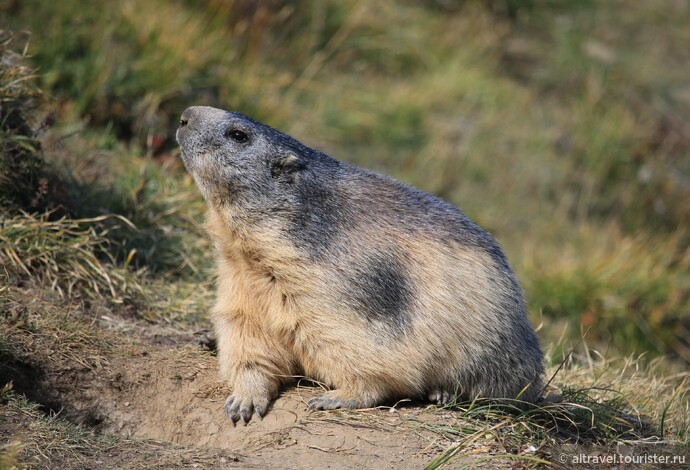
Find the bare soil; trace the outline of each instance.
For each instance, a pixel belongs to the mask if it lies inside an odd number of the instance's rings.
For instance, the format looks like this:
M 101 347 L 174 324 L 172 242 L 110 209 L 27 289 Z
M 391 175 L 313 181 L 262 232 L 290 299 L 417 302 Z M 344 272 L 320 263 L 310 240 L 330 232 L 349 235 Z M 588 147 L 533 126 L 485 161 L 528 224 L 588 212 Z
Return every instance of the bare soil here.
M 114 325 L 92 326 L 107 336 L 95 368 L 91 358 L 51 361 L 44 363 L 15 361 L 0 365 L 1 383 L 12 382 L 14 391 L 41 405 L 43 412 L 74 424 L 100 438 L 109 438 L 114 443 L 111 448 L 76 459 L 67 454 L 50 458 L 49 468 L 100 468 L 104 465 L 127 468 L 173 467 L 254 468 L 422 468 L 452 443 L 423 427 L 433 423 L 441 424 L 452 416 L 430 410 L 425 404 L 402 404 L 370 410 L 344 411 L 309 411 L 306 405 L 307 400 L 322 391 L 316 384 L 301 384 L 284 390 L 263 420 L 254 419 L 247 425 L 233 426 L 224 414 L 223 405 L 229 389 L 218 379 L 215 356 L 199 344 L 198 335 L 150 325 Z M 0 407 L 0 443 L 30 438 L 32 421 L 3 403 Z

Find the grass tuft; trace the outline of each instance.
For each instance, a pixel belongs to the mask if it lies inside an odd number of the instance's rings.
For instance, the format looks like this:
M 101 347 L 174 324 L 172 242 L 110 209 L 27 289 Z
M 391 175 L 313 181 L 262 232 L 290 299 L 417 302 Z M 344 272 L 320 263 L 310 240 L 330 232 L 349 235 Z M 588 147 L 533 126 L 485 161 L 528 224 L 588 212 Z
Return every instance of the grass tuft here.
M 20 215 L 5 217 L 0 224 L 0 262 L 3 266 L 4 274 L 10 281 L 25 278 L 34 278 L 51 287 L 67 298 L 74 298 L 82 295 L 93 299 L 107 296 L 113 303 L 121 303 L 132 299 L 141 292 L 141 287 L 137 282 L 137 272 L 128 272 L 126 263 L 122 268 L 113 267 L 113 262 L 108 247 L 109 241 L 103 228 L 99 231 L 97 224 L 111 218 L 116 219 L 122 225 L 132 225 L 122 216 L 106 216 L 90 219 L 66 219 L 50 220 L 49 214 L 35 215 L 25 213 Z
M 544 402 L 525 409 L 522 403 L 496 403 L 483 400 L 452 404 L 437 411 L 446 414 L 448 423 L 441 424 L 422 424 L 424 428 L 452 442 L 441 455 L 429 463 L 426 469 L 435 469 L 451 462 L 459 462 L 460 468 L 479 464 L 486 459 L 521 461 L 525 465 L 558 463 L 555 459 L 560 449 L 572 445 L 582 448 L 611 448 L 617 445 L 647 445 L 669 451 L 675 447 L 687 446 L 690 441 L 690 423 L 687 412 L 690 399 L 690 384 L 685 373 L 669 377 L 655 366 L 644 367 L 638 358 L 614 361 L 590 358 L 567 358 L 555 381 L 559 385 Z M 477 441 L 485 442 L 495 442 L 490 457 L 475 458 Z M 666 421 L 672 415 L 672 423 Z

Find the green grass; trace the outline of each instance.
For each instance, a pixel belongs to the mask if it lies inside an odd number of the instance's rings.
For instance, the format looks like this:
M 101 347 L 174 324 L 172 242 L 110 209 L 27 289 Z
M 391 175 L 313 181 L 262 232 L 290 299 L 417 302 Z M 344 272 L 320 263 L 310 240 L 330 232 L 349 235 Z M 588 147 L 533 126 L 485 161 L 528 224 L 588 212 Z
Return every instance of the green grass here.
M 527 289 L 533 304 L 539 305 L 545 318 L 561 319 L 561 325 L 567 323 L 576 330 L 570 334 L 587 333 L 587 340 L 595 344 L 606 343 L 610 349 L 634 351 L 639 354 L 645 352 L 652 356 L 671 351 L 688 362 L 690 351 L 686 340 L 688 293 L 690 286 L 690 252 L 682 232 L 669 236 L 643 234 L 626 236 L 616 225 L 605 231 L 594 228 L 580 229 L 571 246 L 556 252 L 542 248 L 524 268 L 532 274 L 527 276 Z
M 191 178 L 181 173 L 179 167 L 180 163 L 170 157 L 165 162 L 144 157 L 139 149 L 117 142 L 108 132 L 79 129 L 77 135 L 69 137 L 71 130 L 60 128 L 50 135 L 51 150 L 46 150 L 46 154 L 59 170 L 67 184 L 72 216 L 83 218 L 102 218 L 110 213 L 126 218 L 127 224 L 110 217 L 104 218 L 101 225 L 106 228 L 105 234 L 111 243 L 111 251 L 119 263 L 127 264 L 154 274 L 198 277 L 200 272 L 209 262 L 200 256 L 208 248 L 201 225 L 204 208 L 203 201 L 194 188 Z

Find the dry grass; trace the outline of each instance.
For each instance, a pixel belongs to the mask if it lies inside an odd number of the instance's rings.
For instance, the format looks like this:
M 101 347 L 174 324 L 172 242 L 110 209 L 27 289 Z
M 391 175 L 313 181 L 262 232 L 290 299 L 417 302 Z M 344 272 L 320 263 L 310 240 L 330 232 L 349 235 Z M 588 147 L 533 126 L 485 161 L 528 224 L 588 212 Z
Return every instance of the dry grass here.
M 85 311 L 84 304 L 76 299 L 67 300 L 57 295 L 54 291 L 42 289 L 39 285 L 28 283 L 23 287 L 5 287 L 0 293 L 0 312 L 3 320 L 0 326 L 0 355 L 6 364 L 17 363 L 33 364 L 41 369 L 59 369 L 67 363 L 87 370 L 98 369 L 108 364 L 107 357 L 112 354 L 113 340 L 94 325 L 98 315 L 108 311 L 106 305 L 100 306 L 96 304 L 92 306 L 93 312 Z M 122 349 L 121 353 L 126 353 L 125 342 L 119 342 L 118 347 Z
M 119 230 L 127 233 L 139 231 L 125 218 L 115 214 L 83 219 L 60 218 L 52 221 L 50 213 L 38 214 L 23 213 L 18 215 L 9 215 L 0 221 L 0 277 L 9 287 L 18 283 L 28 283 L 40 291 L 47 289 L 56 292 L 61 299 L 79 300 L 92 304 L 104 305 L 107 310 L 134 313 L 137 318 L 151 322 L 199 324 L 203 322 L 206 310 L 212 301 L 212 278 L 192 276 L 185 282 L 173 274 L 151 277 L 144 269 L 129 265 L 136 255 L 136 249 L 132 249 L 121 259 L 116 256 L 124 251 L 118 243 L 123 234 L 113 237 L 112 233 Z
M 0 261 L 4 267 L 4 274 L 10 279 L 20 277 L 37 279 L 45 285 L 50 286 L 62 295 L 71 298 L 82 295 L 92 298 L 100 298 L 106 295 L 112 302 L 121 303 L 141 292 L 141 288 L 136 282 L 136 273 L 127 272 L 127 263 L 121 268 L 113 268 L 113 259 L 109 258 L 107 231 L 98 224 L 109 219 L 115 219 L 116 223 L 132 226 L 128 220 L 117 215 L 86 219 L 73 219 L 61 218 L 57 220 L 50 220 L 50 214 L 33 215 L 24 213 L 17 216 L 3 218 L 0 228 Z
M 638 447 L 645 444 L 668 450 L 685 447 L 690 439 L 688 432 L 688 413 L 690 384 L 685 373 L 674 376 L 660 375 L 655 366 L 645 367 L 636 359 L 607 360 L 601 357 L 592 356 L 574 359 L 570 357 L 557 372 L 554 378 L 558 398 L 525 411 L 478 402 L 458 407 L 455 415 L 460 425 L 445 426 L 437 431 L 453 437 L 453 431 L 461 430 L 455 436 L 456 442 L 428 467 L 435 468 L 456 458 L 465 457 L 473 453 L 471 445 L 479 438 L 484 442 L 492 440 L 499 444 L 499 452 L 526 463 L 555 462 L 558 450 L 569 444 L 574 448 L 600 447 L 610 449 L 622 444 Z

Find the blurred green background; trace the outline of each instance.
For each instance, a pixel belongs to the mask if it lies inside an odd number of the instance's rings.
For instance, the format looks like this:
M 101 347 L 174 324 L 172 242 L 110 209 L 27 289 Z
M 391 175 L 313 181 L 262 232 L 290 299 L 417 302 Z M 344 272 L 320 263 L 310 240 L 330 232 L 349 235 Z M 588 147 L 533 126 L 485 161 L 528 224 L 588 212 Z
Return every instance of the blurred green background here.
M 682 363 L 690 362 L 690 6 L 689 0 L 489 0 L 485 1 L 421 0 L 271 0 L 258 3 L 246 0 L 91 0 L 0 0 L 3 34 L 0 183 L 6 275 L 15 280 L 37 272 L 59 290 L 92 298 L 104 296 L 146 318 L 200 319 L 211 301 L 198 292 L 209 292 L 211 260 L 200 227 L 204 205 L 179 160 L 173 134 L 181 111 L 191 104 L 206 104 L 246 113 L 340 159 L 386 173 L 449 200 L 494 234 L 505 250 L 526 292 L 530 313 L 544 343 L 566 349 L 585 333 L 585 343 L 606 353 L 661 355 Z M 51 226 L 62 218 L 92 221 Z M 71 274 L 60 267 L 72 262 Z

